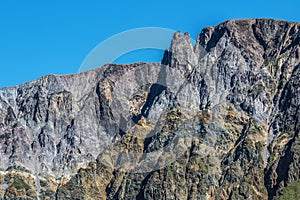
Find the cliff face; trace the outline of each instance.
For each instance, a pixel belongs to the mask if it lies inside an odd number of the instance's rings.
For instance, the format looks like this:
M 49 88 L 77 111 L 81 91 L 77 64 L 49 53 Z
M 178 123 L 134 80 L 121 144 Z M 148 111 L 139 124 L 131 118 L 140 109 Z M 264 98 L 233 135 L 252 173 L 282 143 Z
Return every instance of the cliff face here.
M 299 180 L 299 164 L 300 145 L 299 140 L 300 118 L 300 24 L 266 19 L 254 19 L 252 20 L 231 20 L 214 27 L 205 28 L 199 35 L 195 47 L 191 45 L 188 34 L 175 33 L 170 49 L 166 51 L 162 63 L 138 63 L 130 65 L 117 65 L 109 64 L 95 70 L 76 75 L 60 76 L 46 76 L 36 81 L 19 86 L 0 90 L 0 192 L 4 198 L 61 199 L 277 199 L 284 192 L 284 188 Z

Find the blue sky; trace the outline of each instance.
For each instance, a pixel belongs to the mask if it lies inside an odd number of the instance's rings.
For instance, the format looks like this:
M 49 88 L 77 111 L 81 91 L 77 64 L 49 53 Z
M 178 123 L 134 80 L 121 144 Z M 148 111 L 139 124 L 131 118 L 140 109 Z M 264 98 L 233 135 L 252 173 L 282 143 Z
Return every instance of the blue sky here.
M 255 0 L 249 1 L 200 1 L 155 0 L 147 1 L 135 1 L 131 0 L 115 1 L 83 1 L 31 0 L 25 1 L 3 0 L 0 3 L 0 64 L 1 68 L 0 79 L 0 87 L 15 85 L 35 79 L 47 74 L 65 74 L 76 73 L 86 56 L 101 42 L 113 35 L 129 29 L 144 27 L 162 27 L 185 32 L 189 32 L 194 39 L 204 26 L 216 25 L 225 20 L 236 18 L 274 18 L 292 21 L 300 21 L 299 11 L 300 5 L 300 0 L 270 1 L 259 1 Z M 137 52 L 121 58 L 117 62 L 152 61 L 160 61 L 161 52 L 151 50 L 147 52 Z

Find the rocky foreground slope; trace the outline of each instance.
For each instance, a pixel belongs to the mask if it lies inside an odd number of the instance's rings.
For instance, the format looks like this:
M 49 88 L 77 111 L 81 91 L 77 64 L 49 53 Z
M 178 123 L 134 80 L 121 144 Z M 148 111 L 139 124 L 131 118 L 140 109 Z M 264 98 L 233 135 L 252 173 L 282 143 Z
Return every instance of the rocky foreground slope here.
M 138 63 L 130 65 L 120 65 L 108 64 L 98 69 L 75 75 L 58 76 L 50 75 L 33 82 L 0 90 L 0 198 L 5 199 L 275 199 L 287 197 L 299 183 L 300 169 L 300 23 L 296 23 L 266 19 L 229 20 L 215 27 L 206 27 L 199 35 L 195 46 L 191 46 L 189 34 L 175 33 L 170 49 L 165 54 L 162 63 Z

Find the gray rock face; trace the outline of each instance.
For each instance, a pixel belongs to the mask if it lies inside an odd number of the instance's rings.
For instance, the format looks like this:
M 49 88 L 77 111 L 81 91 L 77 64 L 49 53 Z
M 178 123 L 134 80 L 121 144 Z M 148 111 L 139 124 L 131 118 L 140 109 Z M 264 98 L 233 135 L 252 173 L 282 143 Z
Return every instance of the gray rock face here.
M 300 71 L 300 24 L 296 23 L 266 19 L 226 21 L 215 27 L 207 27 L 199 34 L 195 47 L 191 45 L 189 34 L 175 33 L 169 51 L 166 51 L 162 63 L 138 63 L 131 65 L 118 65 L 108 64 L 98 69 L 75 75 L 59 76 L 46 76 L 38 80 L 16 87 L 0 89 L 0 162 L 3 178 L 0 182 L 5 188 L 2 193 L 5 198 L 109 199 L 275 199 L 283 193 L 283 188 L 299 179 L 299 157 L 300 149 L 298 145 L 300 96 L 299 85 Z

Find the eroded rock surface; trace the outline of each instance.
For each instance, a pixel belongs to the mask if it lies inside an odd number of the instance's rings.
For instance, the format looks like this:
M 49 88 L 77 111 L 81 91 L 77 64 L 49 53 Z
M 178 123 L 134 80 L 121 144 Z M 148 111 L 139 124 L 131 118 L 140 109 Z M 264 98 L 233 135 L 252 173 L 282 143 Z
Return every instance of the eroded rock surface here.
M 109 64 L 97 69 L 76 75 L 58 76 L 51 75 L 23 85 L 0 90 L 0 195 L 7 199 L 189 199 L 278 199 L 282 194 L 284 188 L 298 181 L 300 173 L 299 169 L 300 89 L 300 24 L 296 23 L 267 19 L 228 20 L 215 27 L 207 27 L 199 34 L 195 47 L 191 45 L 189 34 L 175 33 L 169 51 L 166 51 L 162 63 L 138 63 L 130 65 L 119 65 Z

